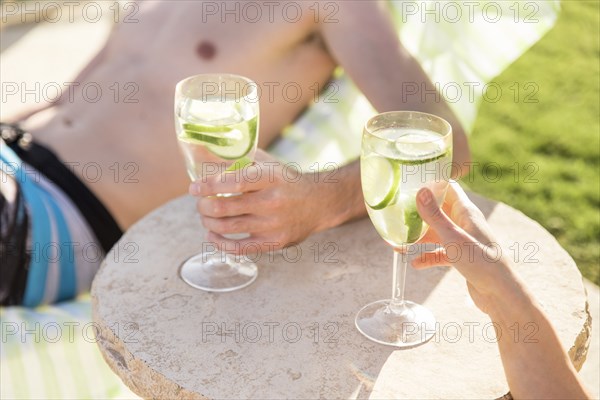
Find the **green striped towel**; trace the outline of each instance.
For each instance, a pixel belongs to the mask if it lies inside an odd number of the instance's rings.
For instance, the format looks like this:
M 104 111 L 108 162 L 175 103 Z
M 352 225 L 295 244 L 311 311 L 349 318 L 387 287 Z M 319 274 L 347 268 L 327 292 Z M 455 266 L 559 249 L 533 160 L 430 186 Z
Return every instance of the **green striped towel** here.
M 553 26 L 559 10 L 559 1 L 492 1 L 460 2 L 423 0 L 416 2 L 403 1 L 390 2 L 390 12 L 396 22 L 400 38 L 406 47 L 421 63 L 433 82 L 443 87 L 482 87 L 515 60 Z M 48 399 L 53 398 L 85 399 L 136 398 L 106 366 L 92 338 L 91 310 L 89 297 L 83 296 L 74 301 L 32 309 L 17 307 L 0 309 L 2 332 L 0 359 L 0 395 L 1 399 L 24 398 Z M 376 113 L 371 105 L 342 70 L 338 68 L 330 85 L 296 122 L 285 129 L 281 138 L 269 150 L 283 160 L 296 163 L 303 168 L 327 168 L 327 163 L 344 164 L 354 159 L 359 155 L 361 131 L 365 121 Z M 458 101 L 450 101 L 451 106 L 467 130 L 472 128 L 482 93 L 475 93 L 473 100 L 463 94 Z M 421 9 L 435 7 L 446 7 L 447 15 L 436 23 L 431 15 L 424 24 L 421 20 L 423 13 L 411 14 L 410 4 Z M 453 5 L 459 7 L 463 15 L 460 23 L 452 23 L 450 9 Z M 36 330 L 36 322 L 39 327 L 37 342 L 34 333 L 23 335 L 23 329 Z M 60 327 L 62 336 L 54 342 L 56 326 Z M 513 22 L 516 8 L 520 11 L 520 23 Z M 451 100 L 455 99 L 450 91 L 442 91 Z M 473 17 L 472 23 L 465 17 L 470 11 Z M 522 21 L 527 15 L 538 21 Z M 497 22 L 490 22 L 498 15 L 503 16 Z M 71 336 L 68 330 L 71 325 L 74 330 Z

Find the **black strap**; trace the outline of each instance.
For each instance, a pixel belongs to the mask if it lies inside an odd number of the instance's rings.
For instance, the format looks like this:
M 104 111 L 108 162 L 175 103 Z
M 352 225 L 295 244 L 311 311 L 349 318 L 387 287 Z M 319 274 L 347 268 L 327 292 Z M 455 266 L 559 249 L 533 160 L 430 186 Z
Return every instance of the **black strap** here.
M 22 161 L 32 166 L 61 189 L 76 205 L 99 241 L 104 251 L 108 252 L 122 235 L 122 231 L 112 216 L 104 206 L 78 177 L 73 174 L 58 158 L 51 150 L 36 143 L 32 139 L 31 135 L 14 125 L 0 124 L 0 131 L 3 138 Z
M 29 226 L 29 220 L 21 190 L 17 181 L 11 176 L 0 170 L 0 277 L 0 305 L 4 306 L 21 304 L 24 295 L 29 267 L 30 255 L 27 251 L 27 241 Z

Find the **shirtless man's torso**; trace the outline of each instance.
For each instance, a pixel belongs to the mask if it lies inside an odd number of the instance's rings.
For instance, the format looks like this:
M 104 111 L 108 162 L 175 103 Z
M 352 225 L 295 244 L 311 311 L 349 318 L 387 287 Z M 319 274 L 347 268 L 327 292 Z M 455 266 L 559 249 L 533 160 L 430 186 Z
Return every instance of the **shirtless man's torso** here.
M 225 15 L 227 23 L 223 23 L 221 14 L 207 15 L 201 1 L 169 2 L 141 2 L 135 18 L 140 22 L 116 25 L 105 47 L 75 81 L 81 84 L 94 81 L 102 88 L 108 88 L 116 82 L 122 88 L 129 84 L 116 101 L 112 93 L 105 93 L 96 104 L 85 101 L 81 91 L 73 90 L 74 98 L 55 105 L 54 116 L 48 124 L 34 131 L 35 139 L 54 150 L 63 162 L 72 165 L 74 170 L 107 207 L 124 229 L 156 206 L 186 192 L 189 182 L 174 134 L 173 111 L 174 88 L 178 81 L 192 75 L 211 72 L 224 72 L 240 74 L 255 80 L 264 89 L 260 101 L 261 109 L 260 146 L 265 147 L 279 134 L 284 126 L 294 120 L 315 95 L 315 87 L 323 87 L 331 76 L 336 64 L 318 36 L 314 10 L 307 9 L 312 3 L 296 2 L 305 6 L 300 21 L 288 22 L 282 12 L 273 12 L 271 20 L 266 13 L 259 23 L 245 22 L 242 13 Z M 281 88 L 291 82 L 301 87 L 301 99 L 292 103 Z M 89 162 L 95 163 L 93 168 L 82 168 Z M 125 93 L 132 94 L 125 103 Z
M 185 192 L 189 183 L 174 133 L 173 111 L 174 91 L 177 82 L 191 75 L 219 72 L 243 75 L 257 82 L 261 88 L 259 146 L 263 148 L 273 141 L 286 125 L 294 121 L 331 77 L 336 65 L 341 65 L 379 112 L 405 109 L 437 114 L 447 119 L 454 127 L 454 162 L 463 163 L 469 160 L 468 144 L 462 128 L 444 101 L 424 103 L 416 95 L 407 100 L 399 89 L 406 82 L 413 82 L 429 91 L 435 89 L 417 62 L 402 46 L 389 15 L 386 1 L 365 0 L 329 2 L 293 2 L 294 14 L 280 2 L 251 2 L 262 6 L 261 19 L 243 12 L 246 2 L 158 1 L 139 2 L 138 23 L 116 24 L 104 48 L 75 81 L 81 85 L 92 81 L 104 89 L 116 84 L 123 89 L 116 102 L 113 93 L 105 93 L 96 104 L 83 100 L 81 91 L 74 91 L 75 98 L 55 104 L 51 121 L 33 130 L 35 139 L 54 150 L 65 163 L 82 166 L 94 163 L 92 168 L 72 168 L 106 206 L 124 230 L 156 206 Z M 365 214 L 357 163 L 352 163 L 343 174 L 345 182 L 330 192 L 332 205 L 319 226 L 335 225 Z M 299 88 L 300 98 L 292 100 L 283 89 L 290 83 Z M 324 207 L 316 195 L 313 204 L 306 203 L 307 210 Z M 347 202 L 349 189 L 354 194 L 351 204 Z M 324 11 L 333 4 L 336 14 Z M 315 187 L 304 190 L 313 193 L 322 189 Z M 132 95 L 126 98 L 138 102 L 125 102 L 125 92 Z M 303 235 L 314 230 L 308 226 Z

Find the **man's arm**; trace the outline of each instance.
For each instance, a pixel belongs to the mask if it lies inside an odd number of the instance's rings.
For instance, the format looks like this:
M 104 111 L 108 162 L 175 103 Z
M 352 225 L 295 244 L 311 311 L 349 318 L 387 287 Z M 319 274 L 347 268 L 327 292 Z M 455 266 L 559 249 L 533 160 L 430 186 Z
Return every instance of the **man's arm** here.
M 223 249 L 234 248 L 245 248 L 245 243 L 260 243 L 264 250 L 268 251 L 267 244 L 276 242 L 278 248 L 304 240 L 310 234 L 339 225 L 366 215 L 361 189 L 359 161 L 356 161 L 339 169 L 335 175 L 336 183 L 322 179 L 316 174 L 305 174 L 299 182 L 290 182 L 284 179 L 269 180 L 264 177 L 256 182 L 223 183 L 209 181 L 200 185 L 193 184 L 190 189 L 191 194 L 200 196 L 197 206 L 206 228 L 211 232 L 207 239 L 216 243 Z M 444 101 L 421 102 L 420 95 L 403 99 L 402 84 L 408 82 L 423 86 L 428 90 L 434 91 L 434 87 L 418 64 L 401 45 L 383 2 L 363 1 L 338 1 L 339 11 L 336 15 L 338 23 L 323 23 L 318 27 L 332 55 L 347 71 L 378 111 L 401 110 L 412 110 L 426 112 L 442 116 L 452 124 L 454 132 L 454 162 L 462 164 L 469 161 L 469 149 L 464 131 Z M 222 235 L 249 231 L 252 237 L 239 241 L 228 239 Z M 244 196 L 216 197 L 215 193 L 244 193 Z M 467 173 L 467 168 L 461 166 L 454 171 L 454 176 Z M 256 158 L 261 167 L 261 157 L 268 157 L 259 153 Z M 275 176 L 282 175 L 277 170 Z
M 335 16 L 338 22 L 321 22 L 320 31 L 331 54 L 345 70 L 378 111 L 409 110 L 429 113 L 443 117 L 453 126 L 453 178 L 457 178 L 468 173 L 470 154 L 467 138 L 464 130 L 454 114 L 429 79 L 419 64 L 401 44 L 390 17 L 385 1 L 337 1 L 339 11 Z M 342 167 L 339 172 L 340 179 L 338 185 L 324 185 L 318 190 L 325 196 L 341 199 L 358 197 L 354 193 L 361 193 L 359 162 L 355 161 L 349 165 Z M 326 229 L 366 215 L 366 210 L 363 202 L 352 201 L 342 207 L 332 208 Z M 408 86 L 420 88 L 417 94 L 407 95 L 403 89 Z M 423 91 L 430 94 L 423 97 Z
M 401 44 L 394 26 L 389 16 L 389 11 L 385 1 L 337 1 L 339 10 L 335 17 L 339 22 L 321 22 L 320 31 L 331 54 L 346 71 L 365 95 L 379 112 L 398 110 L 420 111 L 437 115 L 446 119 L 453 126 L 453 150 L 454 162 L 461 166 L 453 171 L 455 178 L 468 172 L 468 165 L 470 154 L 465 131 L 441 95 L 434 95 L 436 89 L 419 64 Z M 419 87 L 418 94 L 409 95 L 402 89 Z

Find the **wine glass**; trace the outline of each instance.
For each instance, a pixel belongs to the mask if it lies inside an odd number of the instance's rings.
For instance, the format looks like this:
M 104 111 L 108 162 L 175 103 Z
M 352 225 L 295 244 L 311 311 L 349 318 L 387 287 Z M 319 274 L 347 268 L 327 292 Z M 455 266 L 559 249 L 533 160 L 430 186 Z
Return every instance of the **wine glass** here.
M 191 179 L 202 184 L 209 177 L 235 171 L 239 173 L 246 165 L 252 164 L 257 147 L 259 111 L 258 90 L 256 83 L 245 77 L 229 74 L 201 74 L 184 79 L 177 84 L 175 98 L 175 125 L 178 142 L 184 156 L 188 173 Z M 180 269 L 180 275 L 185 282 L 196 288 L 208 291 L 219 292 L 234 291 L 250 284 L 257 278 L 257 266 L 246 257 L 220 252 L 205 252 L 193 256 L 183 263 Z M 241 233 L 226 236 L 235 239 L 241 239 L 249 235 Z M 234 193 L 226 193 L 217 195 L 225 197 L 239 195 Z
M 370 119 L 364 127 L 361 156 L 361 180 L 366 207 L 371 220 L 379 234 L 394 249 L 393 270 L 393 290 L 391 299 L 377 301 L 367 305 L 358 312 L 355 321 L 356 327 L 364 336 L 378 343 L 400 347 L 407 347 L 426 342 L 435 334 L 435 318 L 429 310 L 422 306 L 404 299 L 404 290 L 409 246 L 422 238 L 429 227 L 421 218 L 416 209 L 416 194 L 422 187 L 427 187 L 433 192 L 438 204 L 442 203 L 447 189 L 452 163 L 452 130 L 450 124 L 440 117 L 419 112 L 401 111 L 380 114 Z

